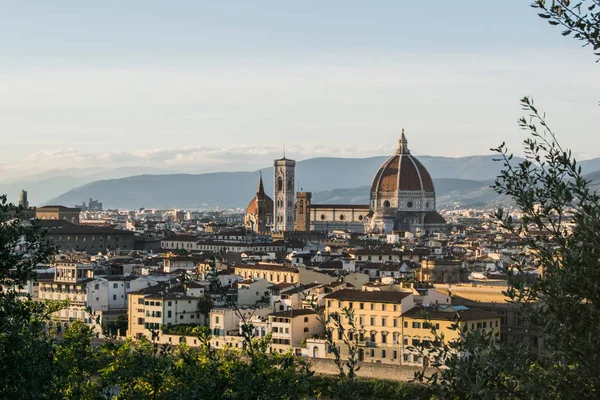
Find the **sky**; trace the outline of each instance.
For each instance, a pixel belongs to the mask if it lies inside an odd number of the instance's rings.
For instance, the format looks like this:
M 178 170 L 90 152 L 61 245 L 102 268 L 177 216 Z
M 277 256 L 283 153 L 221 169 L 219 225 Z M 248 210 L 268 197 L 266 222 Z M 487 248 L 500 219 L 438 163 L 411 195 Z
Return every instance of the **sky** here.
M 561 143 L 582 160 L 600 156 L 599 113 L 600 67 L 590 49 L 571 38 L 562 37 L 559 30 L 539 18 L 526 0 L 382 1 L 285 1 L 187 1 L 0 1 L 0 174 L 32 173 L 50 169 L 143 166 L 186 172 L 245 169 L 266 165 L 286 148 L 288 156 L 300 159 L 322 156 L 361 157 L 391 154 L 404 127 L 412 153 L 453 157 L 484 154 L 505 140 L 517 154 L 525 134 L 517 127 L 520 97 L 529 94 L 546 114 Z

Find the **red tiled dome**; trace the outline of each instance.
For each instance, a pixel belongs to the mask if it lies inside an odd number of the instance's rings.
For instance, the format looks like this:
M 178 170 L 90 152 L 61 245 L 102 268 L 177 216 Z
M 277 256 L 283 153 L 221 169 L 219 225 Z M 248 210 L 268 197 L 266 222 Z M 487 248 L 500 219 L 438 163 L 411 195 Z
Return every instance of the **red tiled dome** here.
M 435 191 L 432 179 L 425 167 L 413 156 L 409 152 L 406 146 L 406 139 L 403 134 L 399 147 L 395 154 L 386 160 L 375 176 L 371 189 L 371 193 L 386 193 L 400 191 L 416 191 L 430 193 Z
M 248 206 L 246 210 L 246 214 L 256 214 L 258 209 L 258 196 L 252 199 Z M 268 196 L 264 194 L 265 207 L 265 211 L 267 214 L 271 214 L 274 206 L 273 200 Z

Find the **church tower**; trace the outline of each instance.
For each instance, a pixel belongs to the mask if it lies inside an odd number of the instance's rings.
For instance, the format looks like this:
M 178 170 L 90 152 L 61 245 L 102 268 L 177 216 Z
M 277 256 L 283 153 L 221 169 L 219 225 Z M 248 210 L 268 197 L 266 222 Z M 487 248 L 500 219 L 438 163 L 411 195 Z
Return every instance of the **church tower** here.
M 262 178 L 262 174 L 259 174 L 259 180 L 256 195 L 250 202 L 246 210 L 246 213 L 244 217 L 244 223 L 247 230 L 252 231 L 258 234 L 266 232 L 271 228 L 273 220 L 273 200 L 265 193 Z
M 295 218 L 294 231 L 310 231 L 310 207 L 312 196 L 312 192 L 298 192 L 296 195 L 296 207 L 295 211 L 296 215 Z
M 275 231 L 292 231 L 294 228 L 294 219 L 295 215 L 294 206 L 294 195 L 295 197 L 294 182 L 295 176 L 294 174 L 296 161 L 288 159 L 284 156 L 282 159 L 274 160 L 274 210 L 273 214 Z

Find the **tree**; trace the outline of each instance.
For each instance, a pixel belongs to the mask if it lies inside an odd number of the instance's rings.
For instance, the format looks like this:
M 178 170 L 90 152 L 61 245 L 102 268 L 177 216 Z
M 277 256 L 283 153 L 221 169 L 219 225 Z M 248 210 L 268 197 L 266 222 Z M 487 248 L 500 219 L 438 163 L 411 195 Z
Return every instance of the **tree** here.
M 563 27 L 562 36 L 571 36 L 584 42 L 584 46 L 591 45 L 595 55 L 600 57 L 600 0 L 587 0 L 571 2 L 570 0 L 554 0 L 550 1 L 542 0 L 537 0 L 530 5 L 540 10 L 539 16 L 548 21 L 550 25 Z
M 416 378 L 430 383 L 442 398 L 487 399 L 535 399 L 554 398 L 569 399 L 596 398 L 600 390 L 600 240 L 600 198 L 585 178 L 570 151 L 562 149 L 544 117 L 529 98 L 525 97 L 520 102 L 529 115 L 519 120 L 520 126 L 530 133 L 524 142 L 525 160 L 515 165 L 504 144 L 495 149 L 503 163 L 504 168 L 493 186 L 497 192 L 512 197 L 523 216 L 518 220 L 500 210 L 495 214 L 504 228 L 515 233 L 527 232 L 531 229 L 548 232 L 548 236 L 541 238 L 529 236 L 527 241 L 543 274 L 527 287 L 523 282 L 510 288 L 506 293 L 513 305 L 531 326 L 541 332 L 545 347 L 544 352 L 535 359 L 524 345 L 513 347 L 499 343 L 477 332 L 461 332 L 463 340 L 443 346 L 434 352 L 432 359 L 433 373 L 419 373 Z
M 5 196 L 0 196 L 0 379 L 0 398 L 9 399 L 18 399 L 39 398 L 45 395 L 52 379 L 53 349 L 52 343 L 45 331 L 45 325 L 51 313 L 59 309 L 61 305 L 45 303 L 35 303 L 21 293 L 28 281 L 35 278 L 35 266 L 48 260 L 55 250 L 46 238 L 43 231 L 34 223 L 22 219 L 22 209 L 8 203 Z
M 84 399 L 89 400 L 107 398 L 107 388 L 101 385 L 100 381 L 92 379 L 101 366 L 101 358 L 98 349 L 92 346 L 93 331 L 81 321 L 74 321 L 67 329 L 60 342 L 56 343 L 54 350 L 54 356 L 53 381 L 50 398 Z

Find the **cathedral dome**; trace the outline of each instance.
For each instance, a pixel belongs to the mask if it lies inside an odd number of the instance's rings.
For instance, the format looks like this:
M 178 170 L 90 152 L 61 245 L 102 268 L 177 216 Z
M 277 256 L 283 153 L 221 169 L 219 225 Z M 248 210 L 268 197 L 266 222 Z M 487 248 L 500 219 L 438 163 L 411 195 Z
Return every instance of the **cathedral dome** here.
M 407 141 L 403 133 L 395 154 L 385 161 L 375 176 L 371 189 L 372 196 L 378 197 L 400 192 L 411 192 L 434 193 L 435 191 L 432 179 L 429 173 L 426 169 L 415 157 L 411 155 L 407 147 Z
M 252 199 L 248 206 L 246 210 L 246 214 L 250 214 L 254 215 L 257 214 L 258 210 L 258 205 L 259 197 L 257 196 Z M 273 209 L 274 204 L 273 201 L 268 195 L 264 194 L 264 198 L 265 208 L 266 213 L 271 214 Z

